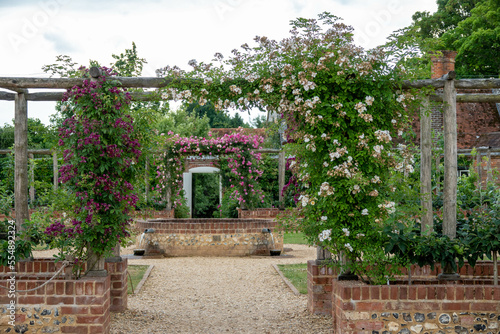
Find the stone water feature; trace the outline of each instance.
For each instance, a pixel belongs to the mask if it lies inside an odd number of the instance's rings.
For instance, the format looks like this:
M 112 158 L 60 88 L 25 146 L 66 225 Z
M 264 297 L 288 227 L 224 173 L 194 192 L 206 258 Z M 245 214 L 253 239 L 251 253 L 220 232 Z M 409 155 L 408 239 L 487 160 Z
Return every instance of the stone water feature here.
M 161 254 L 168 257 L 191 256 L 234 256 L 271 255 L 271 251 L 279 256 L 283 249 L 283 235 L 276 227 L 277 223 L 272 219 L 151 219 L 136 221 L 136 228 L 140 230 L 152 229 L 156 232 L 147 235 L 149 247 L 145 247 L 145 256 Z M 138 235 L 136 243 L 139 250 L 146 236 Z
M 155 230 L 151 228 L 147 228 L 149 229 L 145 229 L 143 233 L 139 236 L 138 244 L 138 248 L 134 249 L 134 255 L 138 256 L 142 256 L 146 253 L 146 248 L 149 244 L 151 240 L 150 239 L 150 235 L 155 232 Z

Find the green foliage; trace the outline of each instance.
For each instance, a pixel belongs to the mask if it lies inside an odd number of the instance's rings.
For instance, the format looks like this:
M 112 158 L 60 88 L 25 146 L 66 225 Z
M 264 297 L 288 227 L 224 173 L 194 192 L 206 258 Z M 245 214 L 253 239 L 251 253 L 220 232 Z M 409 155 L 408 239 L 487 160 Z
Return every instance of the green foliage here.
M 401 259 L 401 263 L 422 265 L 429 265 L 434 268 L 435 263 L 440 263 L 443 268 L 448 265 L 455 271 L 467 261 L 473 267 L 477 261 L 487 257 L 491 258 L 492 254 L 500 251 L 500 190 L 494 178 L 484 185 L 480 183 L 476 171 L 471 167 L 468 176 L 459 177 L 457 188 L 457 237 L 452 239 L 443 234 L 441 209 L 442 205 L 442 194 L 434 199 L 434 229 L 428 233 L 422 233 L 420 225 L 417 221 L 408 218 L 416 215 L 416 212 L 405 211 L 403 206 L 398 206 L 398 210 L 394 216 L 391 223 L 386 225 L 383 234 L 388 237 L 385 246 L 385 251 Z M 419 198 L 418 188 L 408 191 L 409 197 Z M 405 206 L 413 205 L 410 201 Z M 402 194 L 399 190 L 395 194 Z
M 192 180 L 193 184 L 193 194 L 192 198 L 193 202 L 192 209 L 193 207 L 192 218 L 212 218 L 217 212 L 217 208 L 219 205 L 219 175 L 215 174 L 205 174 L 195 173 Z
M 0 183 L 0 213 L 6 216 L 0 223 L 0 233 L 2 236 L 0 239 L 0 266 L 9 266 L 19 261 L 19 260 L 29 258 L 32 254 L 32 250 L 38 245 L 44 242 L 44 235 L 38 225 L 32 221 L 28 221 L 23 224 L 23 230 L 18 232 L 15 228 L 16 224 L 10 215 L 14 198 L 13 194 L 8 190 L 6 186 Z
M 54 130 L 50 127 L 45 126 L 38 118 L 28 118 L 28 149 L 50 149 L 55 143 L 54 139 L 56 134 Z M 0 149 L 11 149 L 14 144 L 14 125 L 8 124 L 6 123 L 0 130 Z
M 133 119 L 130 115 L 130 94 L 118 87 L 119 83 L 113 77 L 109 70 L 101 67 L 102 75 L 95 81 L 85 80 L 82 87 L 75 87 L 69 91 L 63 100 L 61 110 L 66 119 L 59 130 L 60 138 L 59 144 L 64 151 L 64 164 L 61 168 L 61 181 L 68 191 L 68 196 L 71 200 L 66 210 L 68 217 L 56 220 L 45 230 L 45 234 L 55 239 L 54 243 L 60 248 L 59 258 L 63 259 L 69 256 L 74 259 L 78 271 L 78 264 L 88 260 L 90 253 L 102 258 L 108 256 L 117 244 L 123 244 L 129 235 L 127 229 L 131 220 L 130 213 L 138 200 L 131 183 L 135 178 L 135 166 L 141 153 L 140 146 L 134 127 Z
M 304 234 L 300 232 L 292 232 L 288 233 L 284 233 L 284 244 L 307 244 L 307 240 L 305 238 Z
M 456 66 L 457 74 L 471 76 L 492 76 L 497 77 L 500 73 L 500 0 L 484 0 L 477 2 L 476 6 L 471 10 L 470 16 L 459 22 L 454 29 L 450 30 L 443 34 L 441 39 L 446 48 L 457 51 Z
M 237 113 L 232 117 L 225 111 L 216 111 L 212 103 L 208 103 L 202 106 L 196 103 L 191 103 L 185 108 L 188 114 L 197 118 L 202 118 L 207 117 L 209 121 L 210 128 L 239 128 L 237 127 L 249 128 L 249 125 L 245 123 L 241 116 Z
M 189 209 L 187 205 L 187 199 L 186 201 L 184 190 L 182 190 L 177 194 L 173 195 L 173 200 L 176 204 L 174 212 L 174 217 L 177 218 L 190 218 L 190 213 Z
M 278 268 L 283 274 L 301 294 L 308 294 L 307 283 L 307 264 L 277 264 Z
M 211 102 L 216 110 L 223 110 L 229 107 L 247 110 L 254 108 L 278 114 L 286 124 L 286 152 L 297 158 L 291 171 L 297 176 L 301 193 L 299 226 L 311 243 L 321 244 L 335 253 L 343 251 L 354 260 L 363 258 L 363 265 L 355 268 L 360 275 L 368 276 L 378 282 L 386 267 L 397 265 L 395 259 L 385 254 L 383 244 L 385 239 L 380 236 L 384 221 L 393 209 L 394 204 L 390 199 L 390 170 L 398 163 L 396 154 L 389 154 L 392 138 L 402 134 L 408 126 L 408 113 L 413 101 L 411 94 L 403 95 L 394 91 L 406 74 L 397 67 L 387 65 L 393 54 L 384 54 L 379 50 L 363 50 L 352 44 L 352 28 L 342 23 L 340 19 L 328 13 L 321 13 L 318 19 L 298 19 L 291 22 L 292 28 L 290 37 L 279 42 L 258 36 L 254 48 L 245 43 L 240 50 L 234 50 L 231 57 L 226 59 L 220 54 L 214 55 L 220 65 L 191 62 L 192 71 L 183 71 L 176 67 L 167 67 L 162 72 L 172 81 L 164 91 L 165 97 L 203 104 Z M 197 85 L 188 86 L 184 81 L 174 80 L 181 77 L 187 79 L 197 79 Z M 367 273 L 371 265 L 378 272 Z M 343 229 L 350 231 L 347 236 Z
M 215 217 L 213 218 L 238 218 L 238 212 L 237 210 L 239 206 L 239 204 L 237 200 L 233 194 L 229 190 L 225 192 L 224 192 L 218 212 L 214 212 L 213 216 Z
M 136 47 L 135 42 L 132 42 L 132 49 L 126 49 L 125 52 L 118 55 L 113 54 L 112 56 L 116 61 L 111 64 L 112 69 L 116 72 L 118 76 L 127 77 L 131 77 L 140 76 L 142 72 L 143 66 L 148 62 L 143 58 L 139 58 Z
M 188 137 L 192 136 L 201 137 L 207 137 L 210 128 L 209 121 L 207 116 L 198 117 L 187 112 L 185 108 L 180 108 L 176 110 L 169 112 L 158 121 L 156 127 L 158 133 L 163 134 L 170 132 L 177 134 L 183 137 Z
M 429 58 L 429 52 L 444 50 L 452 50 L 457 51 L 455 68 L 459 76 L 466 76 L 495 77 L 499 75 L 500 61 L 500 2 L 496 0 L 437 0 L 438 8 L 435 13 L 423 12 L 416 12 L 413 16 L 413 21 L 412 25 L 393 34 L 389 45 L 400 48 L 400 50 L 414 50 L 413 56 L 403 59 L 401 62 L 411 67 L 420 69 L 420 78 L 430 77 Z
M 127 294 L 131 294 L 136 291 L 136 288 L 139 283 L 143 278 L 144 275 L 149 267 L 149 265 L 129 265 L 127 269 L 129 274 L 130 274 L 128 287 L 127 288 Z

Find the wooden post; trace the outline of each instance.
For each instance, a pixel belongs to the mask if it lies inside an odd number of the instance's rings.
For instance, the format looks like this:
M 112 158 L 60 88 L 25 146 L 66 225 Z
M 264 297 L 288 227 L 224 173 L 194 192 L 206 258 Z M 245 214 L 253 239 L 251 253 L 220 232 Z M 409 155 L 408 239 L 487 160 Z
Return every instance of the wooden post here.
M 489 147 L 487 151 L 487 156 L 488 160 L 487 161 L 487 175 L 486 182 L 488 183 L 492 181 L 492 173 L 491 156 L 491 150 Z
M 440 191 L 440 176 L 441 178 L 440 171 L 440 154 L 436 154 L 435 162 L 436 174 L 436 183 L 435 194 L 438 195 Z
M 332 256 L 331 254 L 328 250 L 321 246 L 317 246 L 317 255 L 316 262 L 317 264 L 321 264 L 325 261 L 330 261 L 332 260 Z
M 456 238 L 456 215 L 457 193 L 457 132 L 456 109 L 456 91 L 454 83 L 455 72 L 451 71 L 445 76 L 444 95 L 444 160 L 445 170 L 444 174 L 443 209 L 443 234 L 452 239 Z M 447 264 L 443 270 L 442 274 L 438 275 L 438 279 L 451 280 L 456 280 L 461 276 L 452 270 L 451 264 Z
M 172 210 L 172 195 L 171 197 L 172 190 L 170 186 L 166 188 L 166 210 L 168 211 Z
M 88 250 L 87 267 L 87 271 L 86 275 L 92 277 L 103 277 L 107 276 L 107 272 L 105 269 L 105 258 L 101 255 L 96 254 L 90 249 Z M 100 69 L 96 67 L 90 67 L 89 73 L 91 76 L 91 81 L 97 81 L 97 80 L 101 74 Z
M 456 110 L 456 91 L 454 85 L 454 75 L 449 75 L 445 82 L 444 93 L 444 98 L 445 102 L 444 109 L 444 162 L 445 166 L 444 185 L 443 233 L 452 239 L 456 237 L 456 225 L 457 169 L 457 133 Z
M 147 203 L 149 199 L 149 158 L 150 157 L 146 156 L 145 167 L 145 197 Z
M 58 187 L 58 162 L 57 153 L 55 150 L 53 153 L 53 188 L 54 192 L 57 191 Z
M 278 172 L 279 192 L 279 203 L 280 209 L 284 209 L 285 205 L 284 201 L 284 197 L 282 193 L 285 183 L 285 169 L 286 165 L 285 154 L 283 150 L 282 149 L 279 153 L 278 168 Z
M 16 230 L 18 234 L 23 230 L 22 224 L 29 219 L 28 200 L 28 177 L 27 130 L 28 119 L 27 114 L 27 102 L 25 93 L 17 93 L 15 97 L 15 190 L 14 188 L 15 196 Z
M 35 200 L 35 196 L 34 177 L 35 173 L 34 172 L 35 167 L 34 156 L 31 152 L 29 155 L 29 175 L 30 179 L 29 186 L 29 192 L 30 202 L 33 208 L 33 204 Z
M 421 228 L 422 234 L 430 234 L 433 229 L 432 192 L 432 185 L 431 181 L 432 167 L 432 139 L 431 116 L 431 111 L 429 107 L 429 99 L 427 96 L 422 102 L 420 119 L 421 119 L 420 139 L 421 161 L 421 167 L 420 171 L 421 181 L 421 197 L 423 213 L 422 217 Z

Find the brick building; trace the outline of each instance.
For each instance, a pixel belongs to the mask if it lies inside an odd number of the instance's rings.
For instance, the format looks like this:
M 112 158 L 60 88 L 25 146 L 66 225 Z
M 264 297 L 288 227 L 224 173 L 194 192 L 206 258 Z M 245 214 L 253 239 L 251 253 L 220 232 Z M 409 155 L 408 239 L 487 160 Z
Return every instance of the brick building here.
M 475 148 L 500 148 L 500 104 L 490 103 L 457 103 L 457 146 L 458 150 L 469 150 Z M 438 79 L 449 72 L 454 70 L 456 53 L 455 51 L 444 51 L 431 57 L 432 65 L 432 79 Z M 443 129 L 443 118 L 442 107 L 433 107 L 431 115 L 432 123 L 432 128 L 435 133 L 442 133 Z M 468 94 L 466 93 L 485 94 L 492 93 L 491 89 L 489 90 L 458 90 L 457 94 Z M 500 158 L 493 154 L 491 157 L 491 164 L 493 168 L 500 168 Z M 418 117 L 416 117 L 413 126 L 414 130 L 417 135 L 417 142 L 419 142 L 420 124 Z M 481 173 L 484 179 L 487 173 Z M 442 89 L 438 90 L 437 93 L 442 93 Z M 487 163 L 483 163 L 484 170 Z

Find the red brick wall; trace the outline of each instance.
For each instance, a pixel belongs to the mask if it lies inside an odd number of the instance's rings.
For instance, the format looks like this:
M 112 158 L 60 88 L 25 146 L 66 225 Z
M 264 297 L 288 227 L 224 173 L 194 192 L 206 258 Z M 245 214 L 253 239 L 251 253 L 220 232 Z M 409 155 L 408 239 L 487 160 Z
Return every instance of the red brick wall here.
M 308 309 L 311 314 L 320 315 L 331 315 L 332 311 L 332 300 L 331 296 L 332 290 L 332 280 L 334 276 L 337 276 L 333 268 L 319 265 L 314 259 L 307 262 L 308 286 Z
M 11 330 L 22 332 L 27 329 L 31 332 L 48 332 L 55 331 L 63 333 L 109 333 L 110 327 L 110 312 L 121 312 L 127 308 L 127 271 L 128 263 L 126 258 L 122 261 L 106 262 L 105 267 L 109 275 L 105 277 L 83 277 L 78 280 L 55 279 L 44 286 L 34 291 L 16 293 L 16 328 L 11 328 L 6 321 L 0 321 L 0 332 Z M 28 290 L 39 286 L 50 279 L 61 267 L 61 263 L 55 263 L 53 259 L 36 259 L 32 261 L 20 262 L 16 264 L 16 290 Z M 0 289 L 0 316 L 10 301 L 8 290 Z M 3 286 L 11 272 L 9 268 L 0 266 L 0 275 Z
M 431 56 L 431 63 L 432 61 L 431 70 L 432 73 L 431 76 L 432 79 L 436 79 L 441 77 L 451 71 L 454 71 L 455 67 L 455 59 L 458 52 L 452 51 L 441 51 L 440 54 L 435 54 Z
M 140 243 L 141 235 L 137 236 L 137 248 L 145 249 L 145 256 L 161 254 L 165 256 L 237 256 L 260 255 L 270 255 L 270 249 L 283 249 L 283 234 L 276 228 L 277 224 L 273 219 L 159 219 L 146 221 L 137 220 L 135 228 L 143 231 L 148 228 L 155 229 L 154 233 L 146 234 L 147 242 Z M 270 229 L 273 234 L 265 233 L 262 229 Z
M 462 333 L 474 331 L 497 332 L 500 325 L 500 286 L 494 286 L 492 281 L 493 267 L 491 261 L 481 261 L 473 267 L 467 264 L 460 269 L 461 280 L 454 282 L 438 281 L 436 275 L 440 270 L 438 265 L 433 271 L 428 267 L 412 267 L 412 284 L 408 285 L 407 279 L 380 286 L 370 286 L 358 281 L 337 281 L 336 274 L 332 269 L 318 265 L 313 261 L 308 261 L 308 307 L 311 313 L 320 314 L 331 314 L 335 333 L 345 333 L 404 332 L 411 333 L 447 331 Z M 329 297 L 330 303 L 326 302 Z
M 62 333 L 109 333 L 110 327 L 110 276 L 104 277 L 81 278 L 80 280 L 54 280 L 38 290 L 30 292 L 18 292 L 16 300 L 16 319 L 14 328 L 3 321 L 0 325 L 0 330 L 7 333 L 9 329 L 18 332 L 24 332 L 25 328 L 31 332 L 50 332 L 58 329 Z M 17 290 L 24 290 L 33 288 L 42 284 L 32 280 L 26 280 L 20 279 L 16 280 Z M 0 288 L 0 308 L 4 307 L 11 301 L 4 290 Z M 37 277 L 45 281 L 50 277 Z
M 416 284 L 410 285 L 370 286 L 351 281 L 338 281 L 334 280 L 332 296 L 334 327 L 336 333 L 356 333 L 372 331 L 381 331 L 398 332 L 405 329 L 418 333 L 423 330 L 461 331 L 468 332 L 482 328 L 485 332 L 492 329 L 497 329 L 499 325 L 498 314 L 500 310 L 500 286 L 469 284 L 434 284 L 426 285 Z
M 250 210 L 243 210 L 238 208 L 238 218 L 264 218 L 268 219 L 270 218 L 274 218 L 281 212 L 283 211 L 278 208 L 261 208 Z
M 157 210 L 145 210 L 135 211 L 134 214 L 134 218 L 143 219 L 149 219 L 170 218 L 174 218 L 175 214 L 174 209 L 170 209 L 172 210 L 155 211 Z
M 270 228 L 273 230 L 277 223 L 272 220 L 260 219 L 233 219 L 229 218 L 213 219 L 207 219 L 199 218 L 195 219 L 187 218 L 185 219 L 158 219 L 145 221 L 141 220 L 137 220 L 135 227 L 140 230 L 151 228 L 155 229 L 155 234 L 217 234 L 224 233 L 228 234 L 243 233 L 261 233 L 263 228 Z
M 110 279 L 110 283 L 111 287 L 110 292 L 110 312 L 123 312 L 127 309 L 128 301 L 128 296 L 127 292 L 128 288 L 128 261 L 126 258 L 121 261 L 115 261 L 111 262 L 107 259 L 105 264 L 105 268 L 108 272 Z

